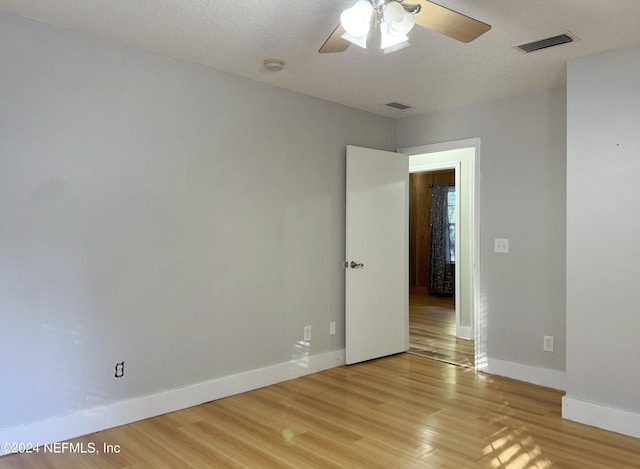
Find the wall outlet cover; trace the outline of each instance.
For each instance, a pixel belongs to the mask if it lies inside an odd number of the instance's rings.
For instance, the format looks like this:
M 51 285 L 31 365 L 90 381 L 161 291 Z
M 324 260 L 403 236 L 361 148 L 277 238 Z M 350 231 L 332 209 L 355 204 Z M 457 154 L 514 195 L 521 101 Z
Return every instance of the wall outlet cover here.
M 495 239 L 494 240 L 494 252 L 499 253 L 509 253 L 509 239 L 503 238 L 497 238 Z
M 117 379 L 123 378 L 124 376 L 124 361 L 116 363 L 115 368 L 115 373 L 114 377 Z
M 554 350 L 554 337 L 552 336 L 544 336 L 543 341 L 543 350 L 549 352 L 553 352 Z

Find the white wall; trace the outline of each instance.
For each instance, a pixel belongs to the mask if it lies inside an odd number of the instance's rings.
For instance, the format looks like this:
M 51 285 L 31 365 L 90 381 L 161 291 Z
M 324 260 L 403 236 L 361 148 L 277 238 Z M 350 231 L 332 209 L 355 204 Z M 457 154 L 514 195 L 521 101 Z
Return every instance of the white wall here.
M 566 417 L 640 437 L 640 369 L 636 363 L 640 353 L 640 312 L 638 297 L 638 280 L 640 276 L 640 219 L 638 215 L 640 188 L 640 46 L 572 60 L 568 65 L 567 249 L 567 394 L 563 413 Z
M 489 369 L 500 374 L 512 364 L 520 369 L 510 369 L 506 374 L 562 388 L 565 363 L 565 192 L 566 163 L 565 116 L 566 111 L 565 90 L 556 89 L 400 120 L 396 127 L 396 146 L 404 147 L 481 137 L 481 148 L 479 164 L 480 206 L 480 300 L 487 317 L 486 338 Z M 509 238 L 510 254 L 493 253 L 493 238 Z M 542 351 L 543 335 L 553 335 L 555 339 L 555 353 Z M 535 378 L 528 373 L 534 369 Z
M 317 354 L 344 348 L 344 155 L 346 143 L 389 150 L 394 148 L 394 125 L 392 120 L 252 82 L 209 69 L 0 13 L 0 356 L 4 357 L 0 393 L 0 429 L 70 413 L 288 361 L 302 353 Z M 298 348 L 305 324 L 314 326 L 310 351 Z M 125 360 L 126 379 L 114 380 L 114 363 Z M 337 321 L 339 334 L 328 336 L 328 321 Z

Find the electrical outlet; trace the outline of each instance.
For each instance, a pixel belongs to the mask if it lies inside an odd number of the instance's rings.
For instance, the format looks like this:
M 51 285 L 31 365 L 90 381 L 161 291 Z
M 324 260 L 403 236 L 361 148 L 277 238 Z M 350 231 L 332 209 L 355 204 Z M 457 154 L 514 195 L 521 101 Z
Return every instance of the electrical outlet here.
M 494 238 L 494 252 L 499 253 L 509 253 L 509 239 L 500 239 L 496 238 L 495 240 Z
M 310 342 L 311 340 L 311 325 L 308 325 L 304 327 L 304 341 L 306 342 Z
M 336 323 L 335 321 L 331 321 L 329 325 L 329 334 L 331 335 L 335 335 L 336 333 Z
M 543 339 L 543 350 L 549 352 L 553 352 L 554 350 L 554 337 L 545 335 Z
M 116 363 L 115 368 L 115 373 L 114 377 L 117 379 L 123 378 L 124 376 L 124 361 Z

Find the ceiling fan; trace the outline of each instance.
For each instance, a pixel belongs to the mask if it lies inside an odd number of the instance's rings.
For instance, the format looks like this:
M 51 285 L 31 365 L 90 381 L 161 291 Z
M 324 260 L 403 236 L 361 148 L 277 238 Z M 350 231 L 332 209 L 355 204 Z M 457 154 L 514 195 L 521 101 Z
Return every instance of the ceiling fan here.
M 358 0 L 352 7 L 342 12 L 341 21 L 319 50 L 319 53 L 345 52 L 351 44 L 367 49 L 383 49 L 385 53 L 392 52 L 408 45 L 407 34 L 415 24 L 435 31 L 462 42 L 469 43 L 489 30 L 492 26 L 427 0 L 416 0 L 417 4 L 405 5 L 402 0 Z

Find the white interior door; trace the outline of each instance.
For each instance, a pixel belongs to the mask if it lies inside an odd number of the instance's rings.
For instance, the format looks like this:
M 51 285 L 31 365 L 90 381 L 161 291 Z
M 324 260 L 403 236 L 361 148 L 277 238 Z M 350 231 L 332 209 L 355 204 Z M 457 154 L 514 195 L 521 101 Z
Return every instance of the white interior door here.
M 346 262 L 345 267 L 346 363 L 351 364 L 406 351 L 409 343 L 408 324 L 408 156 L 402 154 L 351 146 L 347 146 L 346 179 Z

